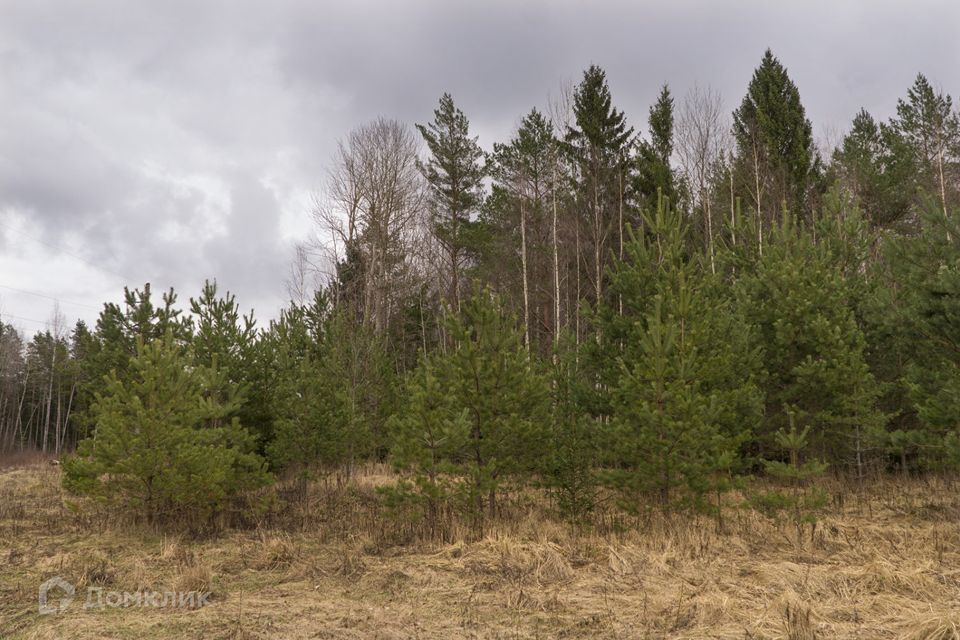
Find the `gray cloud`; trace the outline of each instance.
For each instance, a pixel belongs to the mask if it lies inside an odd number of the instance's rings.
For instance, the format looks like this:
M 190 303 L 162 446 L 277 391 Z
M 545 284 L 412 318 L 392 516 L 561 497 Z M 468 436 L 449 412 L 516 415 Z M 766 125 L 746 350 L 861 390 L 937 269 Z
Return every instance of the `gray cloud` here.
M 285 299 L 283 284 L 292 239 L 308 231 L 308 193 L 322 185 L 324 168 L 336 141 L 354 125 L 382 114 L 413 123 L 428 121 L 440 92 L 451 91 L 486 146 L 508 134 L 521 116 L 593 61 L 607 69 L 616 103 L 642 131 L 648 106 L 664 81 L 679 95 L 696 82 L 720 90 L 732 111 L 764 49 L 770 45 L 797 82 L 816 131 L 843 129 L 861 105 L 885 118 L 921 69 L 953 95 L 958 91 L 960 5 L 950 1 L 896 2 L 720 3 L 696 0 L 669 3 L 587 2 L 582 0 L 463 2 L 430 1 L 323 3 L 291 0 L 271 3 L 178 0 L 159 3 L 0 1 L 0 312 L 42 320 L 49 315 L 50 301 L 1 288 L 5 285 L 91 305 L 117 298 L 123 281 L 176 287 L 184 298 L 196 294 L 204 278 L 215 277 L 262 317 L 272 317 Z M 93 320 L 95 310 L 63 304 L 65 315 Z

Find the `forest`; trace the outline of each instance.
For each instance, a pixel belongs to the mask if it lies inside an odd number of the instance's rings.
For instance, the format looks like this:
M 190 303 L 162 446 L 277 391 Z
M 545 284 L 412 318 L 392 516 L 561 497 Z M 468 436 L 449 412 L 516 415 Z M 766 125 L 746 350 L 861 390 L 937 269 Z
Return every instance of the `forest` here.
M 384 117 L 345 133 L 316 196 L 315 235 L 298 246 L 286 285 L 290 301 L 277 318 L 263 324 L 213 281 L 188 298 L 147 284 L 125 290 L 122 304 L 105 303 L 94 326 L 57 320 L 32 337 L 0 324 L 0 453 L 45 452 L 62 463 L 64 489 L 77 500 L 161 529 L 218 530 L 262 512 L 271 485 L 295 502 L 312 481 L 349 486 L 364 464 L 388 464 L 396 474 L 375 493 L 380 505 L 410 536 L 445 541 L 464 531 L 478 537 L 518 501 L 544 495 L 558 519 L 582 526 L 628 527 L 649 512 L 706 514 L 722 528 L 732 491 L 756 511 L 807 526 L 831 500 L 826 484 L 840 479 L 855 491 L 881 479 L 949 475 L 960 469 L 960 119 L 950 97 L 922 74 L 892 104 L 888 122 L 861 110 L 838 141 L 816 141 L 799 92 L 783 64 L 768 49 L 733 110 L 708 86 L 676 98 L 666 83 L 642 123 L 619 110 L 603 69 L 596 66 L 519 119 L 512 138 L 483 147 L 451 94 L 442 94 L 434 112 L 413 126 Z

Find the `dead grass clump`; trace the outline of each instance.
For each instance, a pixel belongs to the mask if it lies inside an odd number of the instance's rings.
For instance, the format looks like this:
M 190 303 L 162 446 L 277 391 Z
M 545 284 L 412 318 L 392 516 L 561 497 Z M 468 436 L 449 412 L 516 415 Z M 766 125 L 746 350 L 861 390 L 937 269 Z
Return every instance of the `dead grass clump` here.
M 607 568 L 610 573 L 619 576 L 624 576 L 637 574 L 641 568 L 649 564 L 649 560 L 646 554 L 640 550 L 632 546 L 622 545 L 608 546 Z
M 393 570 L 388 573 L 376 581 L 378 591 L 396 596 L 404 592 L 412 582 L 413 578 L 405 572 L 400 570 Z
M 151 572 L 146 562 L 141 557 L 135 557 L 130 560 L 129 565 L 125 567 L 123 578 L 123 587 L 129 591 L 146 591 L 152 588 L 154 584 Z
M 492 577 L 502 582 L 514 584 L 530 584 L 541 586 L 569 581 L 573 578 L 574 572 L 560 547 L 553 543 L 522 543 L 512 539 L 504 539 L 495 541 L 486 541 L 468 546 L 463 553 L 463 566 L 471 573 Z
M 286 569 L 292 566 L 302 555 L 302 550 L 292 539 L 288 534 L 281 533 L 277 534 L 260 532 L 258 544 L 253 552 L 250 565 L 257 569 L 275 570 Z
M 938 616 L 921 621 L 918 625 L 912 625 L 914 628 L 905 635 L 901 636 L 901 640 L 960 640 L 960 622 L 955 619 Z
M 35 450 L 27 450 L 11 452 L 0 455 L 0 470 L 12 468 L 34 467 L 44 464 L 54 466 L 58 466 L 59 462 L 53 454 L 45 453 Z
M 63 551 L 42 559 L 35 565 L 42 575 L 58 575 L 62 576 L 78 587 L 96 586 L 100 587 L 117 585 L 118 572 L 111 557 L 99 549 L 85 549 L 81 552 Z
M 812 608 L 793 593 L 789 593 L 782 599 L 782 613 L 783 623 L 786 640 L 817 640 L 818 636 L 812 619 L 813 615 Z
M 335 572 L 338 576 L 354 578 L 362 576 L 368 569 L 361 553 L 355 550 L 345 548 L 339 556 L 336 567 Z
M 195 562 L 194 564 L 185 566 L 181 568 L 175 582 L 174 587 L 177 592 L 213 592 L 213 572 L 208 564 L 201 562 Z
M 942 586 L 933 576 L 926 573 L 920 568 L 913 567 L 895 566 L 887 561 L 876 560 L 865 565 L 854 573 L 854 583 L 860 593 L 876 595 L 893 593 L 908 596 L 927 601 L 934 599 L 942 590 Z

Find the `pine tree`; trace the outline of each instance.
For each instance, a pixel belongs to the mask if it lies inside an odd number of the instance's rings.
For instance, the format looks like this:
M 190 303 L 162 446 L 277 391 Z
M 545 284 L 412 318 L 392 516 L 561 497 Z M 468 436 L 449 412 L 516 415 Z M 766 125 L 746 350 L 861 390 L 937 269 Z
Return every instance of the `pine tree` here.
M 644 498 L 652 498 L 665 508 L 680 502 L 703 507 L 707 494 L 719 487 L 740 446 L 759 419 L 760 401 L 755 379 L 757 371 L 756 351 L 745 324 L 722 294 L 724 288 L 707 276 L 699 259 L 688 251 L 688 234 L 678 211 L 662 206 L 646 220 L 647 234 L 633 239 L 627 246 L 627 258 L 613 274 L 614 290 L 623 297 L 623 315 L 606 312 L 605 333 L 620 353 L 609 359 L 618 364 L 608 379 L 612 398 L 612 462 L 608 480 L 623 494 L 625 506 L 636 509 Z
M 937 198 L 944 214 L 949 216 L 960 192 L 960 114 L 953 110 L 951 96 L 935 91 L 923 73 L 918 75 L 913 86 L 909 89 L 907 99 L 898 101 L 896 118 L 892 119 L 891 126 L 902 138 L 912 154 L 914 165 L 919 169 L 918 186 L 930 196 Z
M 461 295 L 461 276 L 474 243 L 471 237 L 473 218 L 482 201 L 484 170 L 482 162 L 484 155 L 475 138 L 470 136 L 468 120 L 462 111 L 456 107 L 450 94 L 446 93 L 440 98 L 439 107 L 434 112 L 434 121 L 426 125 L 417 124 L 417 129 L 423 137 L 430 152 L 430 158 L 419 166 L 429 185 L 429 205 L 433 233 L 445 252 L 449 277 L 446 303 L 459 310 Z
M 237 419 L 227 420 L 242 400 L 234 387 L 226 397 L 221 391 L 231 388 L 223 381 L 223 374 L 214 367 L 196 366 L 168 331 L 165 337 L 146 344 L 141 340 L 124 379 L 111 372 L 102 393 L 98 393 L 91 412 L 96 426 L 93 435 L 80 443 L 77 455 L 65 463 L 64 485 L 69 491 L 103 500 L 107 504 L 131 509 L 152 523 L 179 521 L 201 527 L 226 505 L 227 500 L 247 490 L 264 485 L 268 480 L 262 459 L 252 452 L 253 440 Z
M 851 129 L 832 155 L 832 170 L 845 192 L 856 199 L 872 225 L 886 227 L 907 219 L 912 205 L 911 182 L 914 170 L 911 159 L 903 152 L 904 145 L 901 139 L 891 127 L 878 124 L 867 111 L 861 110 L 854 118 Z
M 257 331 L 253 313 L 241 316 L 235 296 L 228 292 L 222 296 L 218 295 L 216 282 L 206 281 L 200 296 L 189 300 L 193 324 L 193 333 L 190 343 L 198 363 L 203 366 L 214 367 L 221 371 L 230 385 L 235 385 L 244 393 L 245 401 L 238 409 L 237 417 L 253 433 L 262 438 L 270 432 L 264 418 L 264 405 L 266 401 L 262 389 L 256 389 L 255 380 L 250 376 L 256 371 L 255 364 Z
M 583 392 L 584 376 L 579 366 L 579 351 L 568 334 L 562 342 L 553 367 L 553 391 L 552 414 L 546 447 L 546 454 L 542 470 L 544 486 L 555 496 L 561 516 L 574 523 L 585 523 L 600 500 L 600 479 L 598 475 L 601 459 L 602 435 L 593 418 L 582 408 L 579 400 Z
M 785 462 L 780 460 L 763 460 L 766 473 L 771 477 L 789 485 L 788 491 L 775 490 L 757 493 L 752 499 L 753 505 L 766 514 L 775 518 L 785 511 L 790 513 L 797 530 L 798 541 L 802 541 L 802 528 L 804 524 L 811 524 L 811 539 L 816 523 L 816 516 L 827 504 L 827 495 L 820 487 L 810 487 L 811 481 L 822 475 L 829 465 L 814 459 L 801 462 L 801 452 L 808 448 L 809 425 L 798 431 L 796 425 L 795 412 L 788 408 L 786 412 L 789 417 L 790 431 L 781 429 L 775 435 L 775 442 L 779 450 L 787 453 L 789 459 Z
M 843 465 L 854 465 L 866 440 L 875 440 L 888 419 L 877 405 L 881 390 L 867 364 L 864 334 L 856 316 L 858 292 L 849 272 L 859 270 L 860 262 L 851 265 L 839 259 L 828 234 L 815 244 L 811 232 L 799 228 L 788 219 L 775 227 L 755 272 L 742 274 L 738 284 L 743 288 L 745 311 L 759 332 L 764 355 L 767 426 L 771 432 L 786 426 L 787 417 L 782 408 L 790 405 L 797 413 L 797 418 L 810 427 L 810 444 L 815 454 Z
M 519 314 L 523 319 L 525 345 L 549 348 L 551 334 L 543 335 L 554 322 L 551 291 L 541 284 L 553 276 L 553 266 L 549 260 L 550 235 L 548 222 L 551 199 L 556 188 L 553 163 L 557 143 L 550 123 L 542 113 L 534 109 L 523 118 L 514 138 L 507 144 L 496 143 L 490 158 L 490 173 L 494 180 L 492 192 L 485 208 L 484 221 L 491 227 L 492 235 L 499 240 L 484 257 L 482 271 L 488 282 L 496 285 L 500 291 L 509 290 L 511 294 L 507 299 L 520 302 Z
M 888 255 L 893 265 L 898 286 L 892 292 L 889 306 L 890 320 L 908 352 L 906 365 L 901 370 L 908 400 L 917 420 L 891 433 L 890 451 L 900 458 L 902 469 L 906 470 L 911 459 L 921 453 L 920 467 L 960 467 L 956 417 L 960 411 L 960 279 L 960 227 L 954 218 L 948 218 L 936 207 L 925 215 L 921 234 L 916 237 L 900 237 L 890 242 Z
M 536 445 L 542 442 L 547 415 L 548 384 L 523 346 L 514 318 L 504 312 L 500 301 L 488 290 L 482 290 L 464 303 L 461 315 L 449 318 L 449 329 L 454 345 L 452 351 L 421 360 L 420 367 L 433 367 L 436 373 L 415 374 L 418 387 L 403 412 L 404 417 L 393 423 L 402 429 L 395 436 L 402 441 L 396 444 L 408 460 L 421 460 L 428 445 L 421 434 L 434 429 L 428 422 L 435 419 L 435 413 L 424 414 L 424 403 L 447 415 L 443 430 L 461 429 L 460 420 L 465 420 L 468 435 L 456 452 L 448 451 L 449 461 L 456 464 L 462 500 L 478 531 L 482 532 L 485 513 L 496 514 L 498 486 L 507 478 L 526 475 L 542 466 L 542 449 Z M 430 375 L 442 376 L 444 387 L 429 384 Z M 446 396 L 446 400 L 438 399 L 435 394 Z M 450 402 L 449 409 L 442 402 Z
M 394 501 L 413 501 L 423 508 L 422 514 L 431 538 L 445 539 L 449 534 L 452 508 L 457 497 L 469 493 L 462 473 L 461 462 L 466 458 L 470 436 L 470 426 L 466 410 L 457 406 L 446 392 L 441 377 L 444 373 L 425 354 L 416 368 L 410 373 L 405 386 L 407 400 L 404 410 L 391 417 L 389 426 L 392 437 L 391 455 L 395 467 L 412 475 L 412 483 L 401 481 L 397 487 L 385 490 Z
M 177 296 L 172 288 L 161 295 L 161 304 L 157 305 L 151 287 L 148 282 L 142 290 L 124 288 L 124 304 L 106 303 L 99 316 L 93 332 L 79 336 L 85 357 L 78 364 L 78 375 L 81 381 L 77 394 L 76 418 L 83 432 L 93 429 L 90 412 L 95 395 L 103 390 L 105 377 L 115 371 L 122 380 L 130 360 L 136 355 L 138 342 L 148 342 L 163 338 L 169 331 L 175 341 L 184 342 L 191 340 L 192 328 L 190 319 L 182 316 L 181 310 L 176 307 Z

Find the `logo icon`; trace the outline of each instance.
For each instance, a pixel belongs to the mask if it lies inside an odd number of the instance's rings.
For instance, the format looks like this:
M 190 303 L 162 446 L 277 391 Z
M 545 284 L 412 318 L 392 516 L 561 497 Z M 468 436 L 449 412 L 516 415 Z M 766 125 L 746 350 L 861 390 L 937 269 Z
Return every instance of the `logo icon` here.
M 72 601 L 75 594 L 75 587 L 64 579 L 58 576 L 56 576 L 42 583 L 39 588 L 39 613 L 42 615 L 57 614 L 65 611 Z M 58 602 L 48 603 L 49 596 L 54 596 L 57 590 L 63 591 L 63 595 Z

